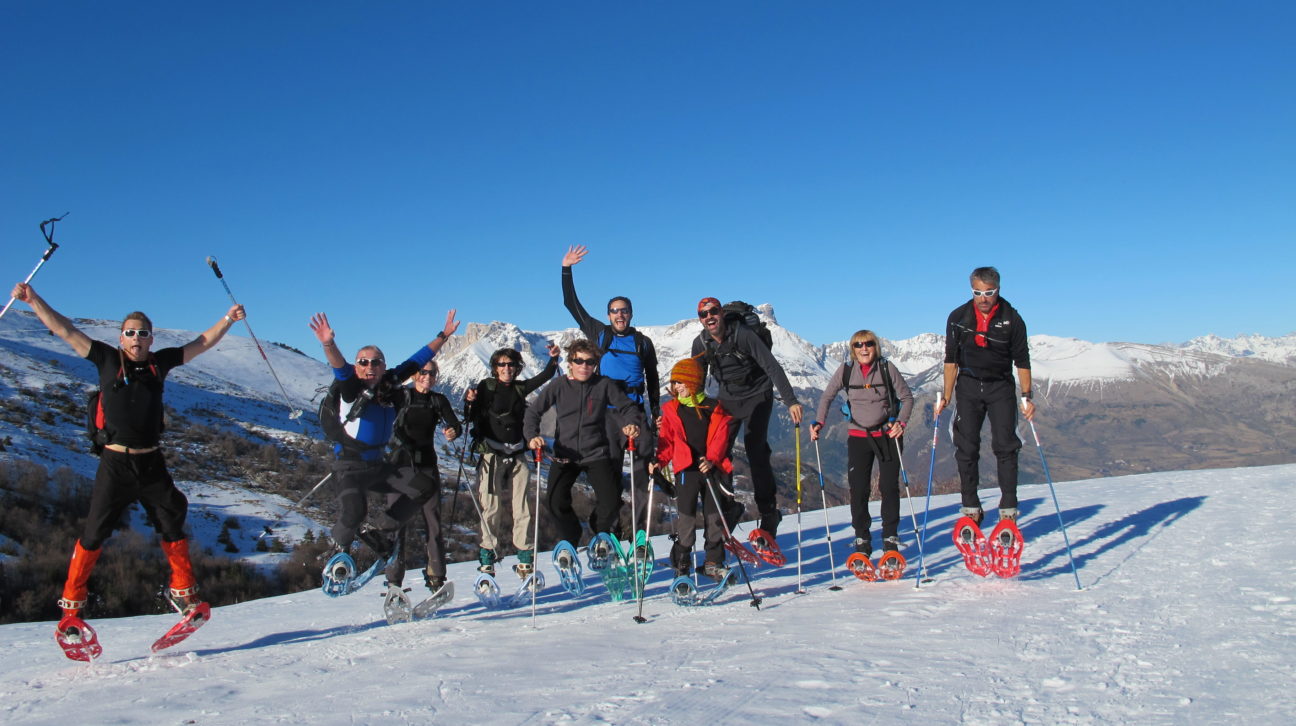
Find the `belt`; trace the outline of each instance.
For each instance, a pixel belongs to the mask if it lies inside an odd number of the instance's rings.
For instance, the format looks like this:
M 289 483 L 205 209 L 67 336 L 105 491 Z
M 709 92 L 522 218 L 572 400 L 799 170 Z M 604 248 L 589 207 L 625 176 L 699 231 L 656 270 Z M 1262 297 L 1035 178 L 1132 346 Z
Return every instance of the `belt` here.
M 106 444 L 104 448 L 115 452 L 135 455 L 136 454 L 145 454 L 157 451 L 161 447 L 155 446 L 144 448 L 130 448 L 126 446 L 118 444 Z

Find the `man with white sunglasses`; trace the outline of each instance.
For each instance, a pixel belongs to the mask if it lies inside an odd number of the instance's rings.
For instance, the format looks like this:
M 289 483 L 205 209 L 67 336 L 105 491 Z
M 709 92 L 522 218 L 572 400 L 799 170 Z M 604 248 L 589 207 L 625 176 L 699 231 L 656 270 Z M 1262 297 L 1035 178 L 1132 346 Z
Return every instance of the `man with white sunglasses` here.
M 945 347 L 943 395 L 934 412 L 937 417 L 955 394 L 957 402 L 953 433 L 961 487 L 962 514 L 970 517 L 979 525 L 984 517 L 978 493 L 981 429 L 986 417 L 990 421 L 992 449 L 997 459 L 1001 519 L 1016 519 L 1018 512 L 1017 490 L 1018 454 L 1022 444 L 1016 433 L 1018 399 L 1024 416 L 1031 421 L 1035 413 L 1026 325 L 1017 310 L 1000 296 L 1000 274 L 995 267 L 978 267 L 970 275 L 972 299 L 951 312 L 947 321 Z M 1017 373 L 1018 394 L 1012 371 L 1015 365 Z
M 163 426 L 163 393 L 165 374 L 215 346 L 235 322 L 246 317 L 242 305 L 234 304 L 214 325 L 186 345 L 152 351 L 153 325 L 144 312 L 130 312 L 121 324 L 117 347 L 92 339 L 46 303 L 29 284 L 20 283 L 13 288 L 12 297 L 30 305 L 40 322 L 98 368 L 100 394 L 96 414 L 103 441 L 89 508 L 82 533 L 75 545 L 60 604 L 64 615 L 57 628 L 64 637 L 80 635 L 74 631 L 86 625 L 78 617 L 87 599 L 89 577 L 108 537 L 132 503 L 139 502 L 156 528 L 171 571 L 169 597 L 178 610 L 187 614 L 200 605 L 184 530 L 188 499 L 176 486 L 167 469 L 160 443 Z

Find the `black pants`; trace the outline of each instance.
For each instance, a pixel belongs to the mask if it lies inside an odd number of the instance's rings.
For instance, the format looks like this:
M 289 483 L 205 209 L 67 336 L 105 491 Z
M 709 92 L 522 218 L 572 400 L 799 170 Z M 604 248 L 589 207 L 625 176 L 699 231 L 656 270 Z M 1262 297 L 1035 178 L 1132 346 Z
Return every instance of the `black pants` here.
M 584 472 L 595 493 L 595 503 L 590 522 L 592 532 L 615 532 L 621 500 L 619 482 L 609 460 L 602 459 L 583 464 L 574 462 L 555 462 L 549 470 L 548 483 L 548 508 L 556 523 L 560 537 L 574 545 L 579 545 L 582 532 L 580 519 L 575 513 L 572 502 L 572 488 L 580 473 Z
M 720 400 L 721 405 L 733 418 L 730 431 L 729 448 L 731 452 L 741 427 L 744 433 L 744 443 L 751 475 L 755 503 L 761 516 L 766 517 L 777 512 L 777 489 L 771 464 L 771 449 L 768 443 L 768 430 L 773 408 L 773 391 L 760 396 L 737 400 Z
M 183 530 L 187 512 L 187 498 L 176 486 L 166 467 L 164 455 L 160 449 L 146 454 L 129 454 L 106 449 L 101 454 L 92 492 L 90 506 L 80 539 L 83 549 L 98 550 L 120 521 L 126 509 L 136 501 L 140 502 L 151 524 L 165 542 L 175 542 L 186 538 Z
M 408 561 L 408 550 L 405 546 L 409 524 L 414 512 L 421 511 L 427 528 L 426 554 L 427 558 L 427 572 L 442 577 L 446 575 L 445 550 L 439 515 L 441 482 L 438 468 L 434 461 L 431 466 L 410 466 L 399 469 L 391 483 L 393 491 L 387 494 L 387 525 L 401 521 L 399 532 L 401 547 L 399 557 L 389 565 L 385 574 L 389 582 L 398 586 L 402 584 Z
M 640 434 L 635 441 L 636 449 L 631 464 L 634 486 L 634 504 L 631 525 L 632 531 L 644 528 L 647 499 L 650 482 L 647 467 L 654 450 L 654 437 L 651 430 L 646 426 L 640 426 Z M 610 459 L 614 473 L 619 476 L 623 469 L 627 438 L 620 430 L 631 421 L 623 419 L 617 412 L 609 410 L 606 419 L 606 433 L 612 452 Z
M 712 491 L 730 517 L 734 511 L 733 500 L 718 487 L 710 486 L 709 478 L 694 467 L 676 474 L 676 501 L 678 516 L 676 523 L 676 547 L 690 552 L 695 545 L 700 496 L 703 518 L 705 563 L 723 564 L 725 560 L 724 544 L 726 523 L 732 531 L 735 522 L 721 520 Z M 715 476 L 726 485 L 730 484 L 727 473 L 719 472 Z
M 1000 508 L 1017 508 L 1018 454 L 1022 444 L 1016 433 L 1017 417 L 1016 386 L 1013 380 L 982 381 L 966 376 L 958 376 L 955 393 L 957 411 L 953 429 L 953 436 L 956 449 L 955 456 L 960 476 L 962 505 L 966 507 L 979 507 L 979 463 L 982 425 L 987 416 L 990 422 L 992 450 L 997 458 L 998 481 L 1001 492 Z
M 878 463 L 883 538 L 897 536 L 900 516 L 899 493 L 899 475 L 900 467 L 896 441 L 887 436 L 879 437 L 868 437 L 848 436 L 848 480 L 850 491 L 850 507 L 855 536 L 871 543 L 870 527 L 871 521 L 868 505 L 871 489 L 871 476 L 874 460 Z
M 334 462 L 332 469 L 339 506 L 338 520 L 330 532 L 335 545 L 348 550 L 368 512 L 367 496 L 371 493 L 389 493 L 393 491 L 389 481 L 395 473 L 393 467 L 382 461 L 366 461 L 347 459 L 341 459 Z M 389 528 L 394 529 L 399 523 L 388 522 Z

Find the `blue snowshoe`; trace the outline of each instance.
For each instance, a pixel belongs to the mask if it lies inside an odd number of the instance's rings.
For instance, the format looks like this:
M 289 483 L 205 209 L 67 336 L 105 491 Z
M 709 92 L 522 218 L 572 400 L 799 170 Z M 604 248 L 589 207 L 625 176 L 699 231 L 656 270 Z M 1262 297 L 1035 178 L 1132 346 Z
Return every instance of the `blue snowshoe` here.
M 357 591 L 379 574 L 385 571 L 388 565 L 399 557 L 400 547 L 398 543 L 387 558 L 378 557 L 369 568 L 359 575 L 355 575 L 357 568 L 353 558 L 345 552 L 336 553 L 325 565 L 322 575 L 322 590 L 328 597 L 340 597 Z
M 537 570 L 530 573 L 523 581 L 516 592 L 510 597 L 507 603 L 509 607 L 518 607 L 530 601 L 533 590 L 537 593 L 545 587 L 545 582 L 543 574 Z
M 583 572 L 576 549 L 570 542 L 563 540 L 555 548 L 552 555 L 552 559 L 560 579 L 560 584 L 566 592 L 574 596 L 580 596 L 584 593 L 585 585 L 583 578 Z
M 483 605 L 489 609 L 496 609 L 500 607 L 501 601 L 501 591 L 498 584 L 493 577 L 485 573 L 481 573 L 476 580 L 474 584 L 474 592 Z

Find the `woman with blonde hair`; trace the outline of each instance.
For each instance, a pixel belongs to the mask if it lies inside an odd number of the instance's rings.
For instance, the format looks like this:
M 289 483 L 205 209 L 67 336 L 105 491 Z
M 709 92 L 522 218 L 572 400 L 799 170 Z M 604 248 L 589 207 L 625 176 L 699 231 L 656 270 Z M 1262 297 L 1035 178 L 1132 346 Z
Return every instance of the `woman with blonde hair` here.
M 831 403 L 839 392 L 845 392 L 846 404 L 842 409 L 848 420 L 847 450 L 848 456 L 848 476 L 855 551 L 869 557 L 873 551 L 870 532 L 871 518 L 868 508 L 871 475 L 874 462 L 878 464 L 881 499 L 882 545 L 885 551 L 899 551 L 898 527 L 900 518 L 899 489 L 900 455 L 903 431 L 913 408 L 913 396 L 900 371 L 881 356 L 881 344 L 877 335 L 869 330 L 858 330 L 850 339 L 850 359 L 842 364 L 831 378 L 820 399 L 815 419 L 810 428 L 811 439 L 817 441 Z

